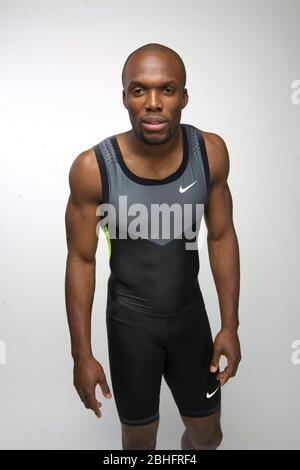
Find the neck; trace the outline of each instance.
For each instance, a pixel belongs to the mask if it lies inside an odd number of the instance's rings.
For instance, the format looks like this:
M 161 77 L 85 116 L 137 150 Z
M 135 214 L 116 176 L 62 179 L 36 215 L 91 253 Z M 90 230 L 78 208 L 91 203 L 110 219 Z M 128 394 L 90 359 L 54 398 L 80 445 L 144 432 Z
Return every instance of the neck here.
M 132 153 L 136 155 L 142 155 L 147 158 L 157 160 L 158 158 L 161 160 L 169 158 L 171 154 L 175 154 L 178 150 L 178 148 L 183 146 L 183 137 L 181 127 L 179 124 L 177 131 L 173 134 L 169 140 L 161 144 L 157 143 L 151 143 L 147 144 L 140 138 L 136 134 L 133 129 L 127 132 L 128 142 L 130 148 Z

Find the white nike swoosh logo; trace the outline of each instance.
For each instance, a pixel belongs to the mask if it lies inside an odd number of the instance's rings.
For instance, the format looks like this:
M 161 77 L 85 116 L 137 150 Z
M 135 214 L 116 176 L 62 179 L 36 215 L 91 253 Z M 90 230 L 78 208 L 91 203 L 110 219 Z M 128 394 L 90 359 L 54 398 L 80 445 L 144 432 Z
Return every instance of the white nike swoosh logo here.
M 207 392 L 206 397 L 209 398 L 213 396 L 217 391 L 218 389 L 220 384 L 218 384 L 218 386 L 215 391 L 210 394 Z
M 195 181 L 191 184 L 188 186 L 184 188 L 182 188 L 181 184 L 179 190 L 181 192 L 179 193 L 184 193 L 186 191 L 195 184 L 198 180 Z

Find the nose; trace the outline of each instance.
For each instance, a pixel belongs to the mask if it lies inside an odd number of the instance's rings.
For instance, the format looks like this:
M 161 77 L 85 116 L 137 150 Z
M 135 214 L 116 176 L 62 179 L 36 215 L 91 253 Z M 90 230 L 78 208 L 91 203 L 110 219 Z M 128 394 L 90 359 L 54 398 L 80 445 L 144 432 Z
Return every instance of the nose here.
M 151 110 L 162 109 L 162 105 L 160 97 L 160 94 L 155 90 L 150 90 L 147 96 L 145 107 L 146 110 Z

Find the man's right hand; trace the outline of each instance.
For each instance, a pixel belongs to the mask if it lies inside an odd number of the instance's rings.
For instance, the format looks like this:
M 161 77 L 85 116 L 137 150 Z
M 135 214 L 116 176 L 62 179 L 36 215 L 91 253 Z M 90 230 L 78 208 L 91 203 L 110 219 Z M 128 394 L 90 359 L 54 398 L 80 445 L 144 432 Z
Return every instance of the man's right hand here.
M 74 359 L 73 377 L 74 377 L 73 383 L 80 397 L 86 408 L 93 410 L 98 418 L 102 417 L 100 410 L 102 403 L 96 399 L 95 389 L 97 384 L 99 384 L 102 390 L 103 395 L 108 399 L 112 397 L 109 387 L 106 381 L 105 373 L 100 363 L 92 356 L 87 358 Z

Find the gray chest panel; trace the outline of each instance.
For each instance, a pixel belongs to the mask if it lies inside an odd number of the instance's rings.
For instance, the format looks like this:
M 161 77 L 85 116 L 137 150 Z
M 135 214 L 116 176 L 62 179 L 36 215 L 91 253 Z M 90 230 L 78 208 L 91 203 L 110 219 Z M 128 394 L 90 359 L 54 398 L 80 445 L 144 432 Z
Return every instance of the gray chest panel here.
M 198 231 L 207 200 L 209 188 L 209 170 L 204 140 L 198 129 L 188 124 L 181 124 L 183 133 L 184 145 L 182 162 L 178 170 L 168 177 L 162 180 L 156 180 L 139 177 L 133 174 L 126 166 L 115 136 L 108 137 L 95 146 L 96 155 L 100 169 L 104 196 L 103 201 L 103 210 L 110 207 L 107 218 L 110 237 L 115 237 L 111 227 L 118 227 L 119 238 L 137 238 L 137 232 L 140 238 L 145 238 L 160 245 L 164 245 L 176 238 L 183 238 L 183 232 L 187 233 L 195 223 Z

